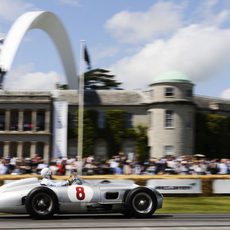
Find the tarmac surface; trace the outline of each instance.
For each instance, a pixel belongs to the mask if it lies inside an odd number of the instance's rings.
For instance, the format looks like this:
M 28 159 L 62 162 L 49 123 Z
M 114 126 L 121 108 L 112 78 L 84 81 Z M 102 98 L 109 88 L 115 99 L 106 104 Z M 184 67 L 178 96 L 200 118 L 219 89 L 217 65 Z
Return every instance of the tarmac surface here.
M 83 229 L 96 230 L 103 229 L 116 230 L 120 229 L 125 230 L 147 230 L 151 229 L 158 230 L 164 230 L 168 229 L 173 230 L 208 230 L 206 229 L 215 230 L 230 230 L 230 214 L 223 214 L 219 215 L 211 214 L 155 214 L 151 218 L 145 219 L 128 219 L 123 216 L 119 214 L 99 214 L 95 215 L 89 214 L 91 215 L 62 215 L 54 216 L 53 219 L 47 220 L 38 220 L 32 219 L 27 215 L 0 215 L 0 230 L 3 229 L 8 230 L 15 229 L 13 230 L 20 229 L 18 230 L 25 229 L 39 230 L 41 229 L 45 230 L 62 229 L 68 230 L 77 229 Z

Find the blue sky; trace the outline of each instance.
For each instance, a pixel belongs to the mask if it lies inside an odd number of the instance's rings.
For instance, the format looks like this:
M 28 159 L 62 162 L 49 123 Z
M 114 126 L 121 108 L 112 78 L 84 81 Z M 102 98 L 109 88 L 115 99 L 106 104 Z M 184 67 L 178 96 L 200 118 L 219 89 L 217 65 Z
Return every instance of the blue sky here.
M 184 72 L 195 84 L 195 93 L 209 96 L 230 98 L 230 51 L 230 7 L 230 0 L 177 0 L 173 1 L 137 0 L 29 0 L 0 0 L 0 35 L 4 36 L 18 17 L 28 11 L 44 10 L 53 12 L 58 16 L 64 25 L 69 35 L 75 56 L 77 66 L 80 66 L 80 40 L 86 40 L 92 63 L 93 68 L 108 68 L 123 83 L 122 87 L 126 89 L 145 89 L 153 82 L 156 75 L 168 71 L 177 71 Z M 65 83 L 64 72 L 56 50 L 50 39 L 42 30 L 31 30 L 26 35 L 18 51 L 11 70 L 8 74 L 5 83 L 5 89 L 53 89 L 56 82 Z

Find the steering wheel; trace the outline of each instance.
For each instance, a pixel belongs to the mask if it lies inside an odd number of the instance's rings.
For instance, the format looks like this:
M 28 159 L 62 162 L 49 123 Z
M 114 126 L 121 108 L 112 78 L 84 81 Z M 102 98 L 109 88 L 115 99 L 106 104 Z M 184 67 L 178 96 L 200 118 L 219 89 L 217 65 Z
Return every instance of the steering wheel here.
M 73 178 L 73 175 L 72 178 L 72 183 L 71 184 L 83 185 L 82 184 L 82 180 L 78 177 Z

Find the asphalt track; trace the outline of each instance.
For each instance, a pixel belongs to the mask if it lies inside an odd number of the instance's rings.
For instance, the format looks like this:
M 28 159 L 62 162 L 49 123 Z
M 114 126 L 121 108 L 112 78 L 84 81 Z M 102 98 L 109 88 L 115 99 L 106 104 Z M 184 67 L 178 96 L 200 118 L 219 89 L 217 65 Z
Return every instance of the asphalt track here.
M 35 220 L 26 215 L 0 215 L 0 229 L 4 229 L 9 230 L 13 229 L 16 230 L 26 229 L 39 230 L 41 229 L 46 230 L 60 229 L 71 230 L 75 229 L 92 230 L 107 229 L 112 230 L 116 230 L 120 229 L 125 230 L 147 230 L 151 229 L 158 230 L 187 230 L 208 230 L 230 230 L 230 214 L 223 214 L 219 215 L 211 214 L 206 215 L 202 214 L 197 215 L 185 214 L 156 214 L 152 217 L 147 219 L 128 219 L 119 214 L 115 215 L 116 214 L 111 215 L 111 214 L 106 215 L 62 215 L 56 216 L 50 220 Z

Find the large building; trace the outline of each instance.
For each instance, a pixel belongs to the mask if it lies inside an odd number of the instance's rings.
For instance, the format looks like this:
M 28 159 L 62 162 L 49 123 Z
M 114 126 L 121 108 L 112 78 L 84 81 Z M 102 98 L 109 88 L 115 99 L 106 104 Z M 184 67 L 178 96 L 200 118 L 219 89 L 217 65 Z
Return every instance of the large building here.
M 51 130 L 52 130 L 51 118 L 52 108 L 52 97 L 50 93 L 46 92 L 30 92 L 8 91 L 1 90 L 0 93 L 0 156 L 16 156 L 20 158 L 23 157 L 31 157 L 35 155 L 35 153 L 40 153 L 48 162 L 50 155 L 50 145 L 52 142 Z
M 181 155 L 194 153 L 194 136 L 195 122 L 194 117 L 196 111 L 213 112 L 225 115 L 230 116 L 230 101 L 217 98 L 212 98 L 193 95 L 193 83 L 183 74 L 175 72 L 171 72 L 157 76 L 148 90 L 144 91 L 111 90 L 85 91 L 85 107 L 98 111 L 98 126 L 103 129 L 105 122 L 105 117 L 104 115 L 106 110 L 117 109 L 125 110 L 129 116 L 127 116 L 129 128 L 140 125 L 148 127 L 148 137 L 151 156 L 160 157 L 167 155 Z M 69 113 L 78 108 L 78 92 L 74 90 L 36 91 L 10 91 L 0 90 L 0 156 L 32 157 L 36 153 L 42 155 L 47 162 L 53 157 L 57 157 L 53 150 L 55 125 L 53 123 L 56 111 L 54 107 L 56 101 L 67 102 Z M 108 150 L 106 140 L 102 138 L 95 140 L 94 153 L 96 157 L 104 158 L 108 157 Z M 133 139 L 128 137 L 123 140 L 122 151 L 126 153 L 135 152 L 135 144 Z M 75 156 L 77 152 L 77 143 L 75 139 L 69 139 L 67 143 L 67 152 L 66 156 L 71 157 Z

